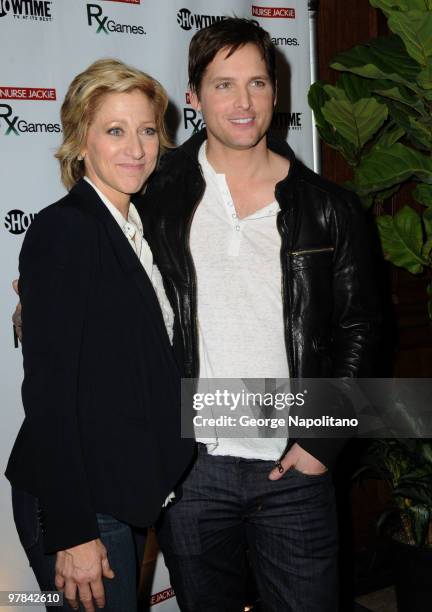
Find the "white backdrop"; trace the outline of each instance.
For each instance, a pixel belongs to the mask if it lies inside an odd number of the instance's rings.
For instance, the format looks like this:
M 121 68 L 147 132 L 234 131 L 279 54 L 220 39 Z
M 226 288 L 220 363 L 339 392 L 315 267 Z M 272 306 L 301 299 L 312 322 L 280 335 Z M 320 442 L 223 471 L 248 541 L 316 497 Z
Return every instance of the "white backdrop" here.
M 17 276 L 17 258 L 26 229 L 37 211 L 65 194 L 53 154 L 60 142 L 59 109 L 68 85 L 74 76 L 100 57 L 116 57 L 148 72 L 161 81 L 168 91 L 172 104 L 169 121 L 179 144 L 202 126 L 200 118 L 187 103 L 187 51 L 190 39 L 197 30 L 224 16 L 252 17 L 269 31 L 279 51 L 279 93 L 275 122 L 296 152 L 308 165 L 314 166 L 312 117 L 307 104 L 307 91 L 312 78 L 307 0 L 115 0 L 0 0 L 0 171 L 1 181 L 0 214 L 2 218 L 0 256 L 3 263 L 0 284 L 2 299 L 0 307 L 1 387 L 0 467 L 2 473 L 23 416 L 20 393 L 22 375 L 21 352 L 14 339 L 11 316 L 16 300 L 11 289 L 11 280 Z M 36 584 L 19 544 L 12 518 L 9 483 L 0 475 L 0 590 L 20 590 L 36 588 Z M 166 612 L 177 610 L 163 562 L 158 558 L 152 589 L 154 608 Z

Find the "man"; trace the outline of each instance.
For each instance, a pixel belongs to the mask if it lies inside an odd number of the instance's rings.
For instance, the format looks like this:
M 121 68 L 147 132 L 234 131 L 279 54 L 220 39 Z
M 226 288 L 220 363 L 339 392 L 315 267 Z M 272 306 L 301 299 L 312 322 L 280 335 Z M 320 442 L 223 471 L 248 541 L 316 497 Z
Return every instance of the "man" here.
M 268 34 L 249 20 L 226 19 L 196 33 L 190 44 L 189 69 L 191 104 L 203 114 L 207 128 L 164 157 L 160 170 L 148 187 L 142 211 L 153 253 L 165 279 L 167 294 L 178 313 L 174 345 L 187 378 L 226 378 L 351 377 L 366 375 L 376 336 L 377 317 L 374 292 L 371 285 L 363 216 L 354 195 L 322 179 L 303 166 L 285 143 L 267 136 L 276 99 L 275 51 Z M 182 498 L 163 514 L 158 536 L 181 611 L 241 611 L 245 602 L 246 554 L 253 568 L 263 610 L 274 612 L 335 612 L 337 608 L 337 533 L 334 494 L 329 474 L 344 440 L 311 438 L 288 442 L 280 438 L 255 440 L 219 438 L 208 444 L 200 443 L 197 460 L 182 484 Z

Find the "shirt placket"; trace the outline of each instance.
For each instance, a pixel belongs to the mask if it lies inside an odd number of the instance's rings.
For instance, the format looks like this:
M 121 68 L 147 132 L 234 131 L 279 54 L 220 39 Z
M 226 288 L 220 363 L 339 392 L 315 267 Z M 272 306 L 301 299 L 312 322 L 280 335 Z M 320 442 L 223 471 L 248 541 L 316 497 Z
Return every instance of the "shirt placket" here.
M 229 239 L 227 254 L 234 257 L 239 255 L 243 236 L 244 225 L 237 215 L 233 200 L 224 175 L 219 175 L 219 192 L 222 198 L 222 204 L 227 214 L 231 227 L 231 235 Z

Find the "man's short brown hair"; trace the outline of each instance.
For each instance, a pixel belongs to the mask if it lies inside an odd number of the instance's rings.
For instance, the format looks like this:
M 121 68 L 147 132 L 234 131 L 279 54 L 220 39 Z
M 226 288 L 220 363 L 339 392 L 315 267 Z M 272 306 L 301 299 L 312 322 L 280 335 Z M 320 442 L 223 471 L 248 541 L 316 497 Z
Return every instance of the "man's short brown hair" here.
M 221 49 L 228 49 L 227 57 L 231 56 L 237 49 L 247 44 L 254 44 L 260 51 L 264 60 L 274 91 L 276 87 L 276 59 L 275 48 L 268 33 L 252 20 L 234 17 L 218 21 L 196 33 L 190 41 L 188 70 L 189 74 L 189 88 L 198 95 L 204 74 L 207 67 Z

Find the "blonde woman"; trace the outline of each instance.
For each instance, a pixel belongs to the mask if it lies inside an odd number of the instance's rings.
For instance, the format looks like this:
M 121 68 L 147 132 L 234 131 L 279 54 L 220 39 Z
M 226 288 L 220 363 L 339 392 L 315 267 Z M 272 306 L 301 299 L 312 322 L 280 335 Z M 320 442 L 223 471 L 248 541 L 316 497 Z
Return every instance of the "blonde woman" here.
M 100 60 L 73 79 L 62 106 L 63 142 L 57 154 L 63 182 L 69 192 L 63 199 L 41 211 L 26 234 L 20 256 L 19 294 L 22 302 L 24 375 L 22 392 L 25 416 L 8 464 L 7 475 L 13 486 L 13 507 L 18 532 L 41 589 L 65 591 L 65 609 L 83 607 L 90 612 L 99 606 L 114 612 L 132 612 L 136 607 L 136 556 L 134 532 L 154 523 L 164 502 L 191 460 L 194 443 L 180 438 L 179 416 L 180 378 L 171 350 L 173 315 L 150 250 L 144 238 L 142 222 L 130 198 L 141 192 L 157 163 L 160 150 L 168 145 L 163 119 L 167 104 L 167 94 L 155 79 L 116 60 Z

